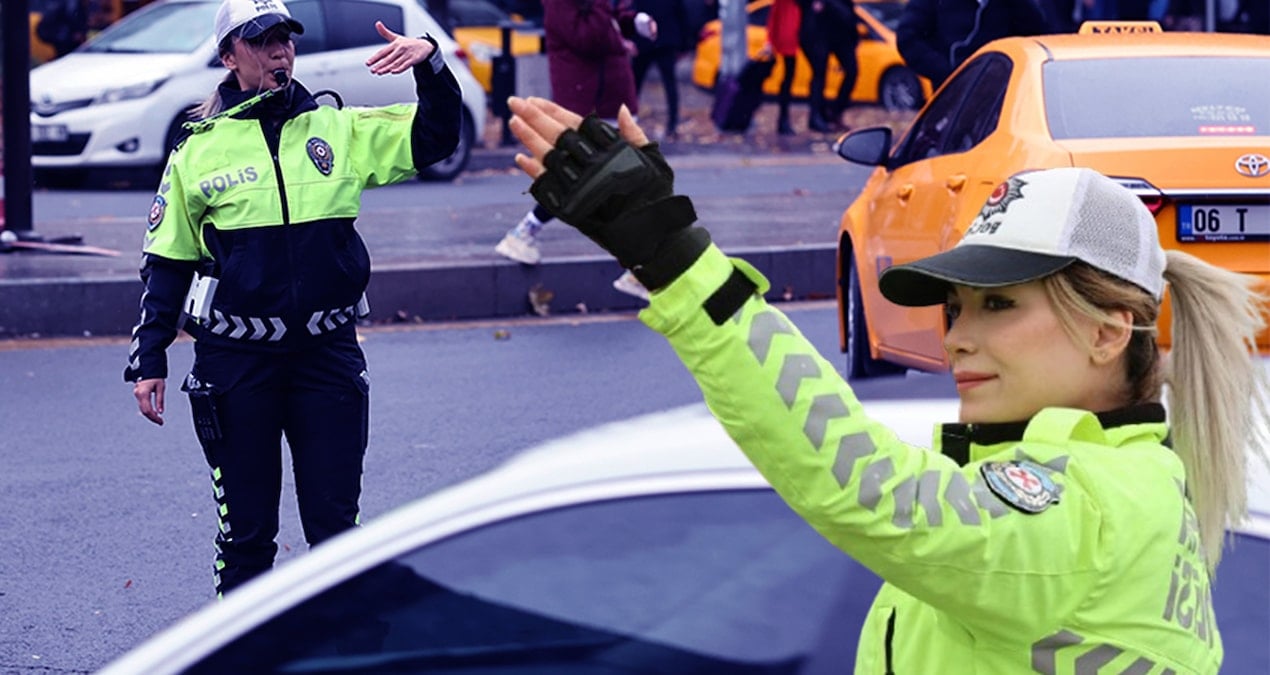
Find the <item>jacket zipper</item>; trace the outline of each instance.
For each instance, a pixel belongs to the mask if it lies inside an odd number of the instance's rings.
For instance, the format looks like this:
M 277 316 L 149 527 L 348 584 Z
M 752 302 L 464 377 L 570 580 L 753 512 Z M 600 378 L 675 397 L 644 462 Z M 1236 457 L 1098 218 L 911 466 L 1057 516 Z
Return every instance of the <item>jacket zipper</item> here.
M 895 675 L 893 668 L 893 644 L 896 614 L 896 609 L 893 608 L 891 613 L 888 619 L 884 645 L 885 661 L 886 668 L 885 671 L 886 675 Z
M 261 123 L 271 153 L 271 157 L 277 178 L 277 186 L 280 199 L 282 215 L 282 225 L 284 237 L 287 241 L 288 269 L 294 280 L 295 261 L 293 257 L 294 251 L 289 241 L 289 210 L 284 178 L 279 157 L 280 153 L 280 136 L 286 120 L 282 120 L 275 130 L 271 129 L 268 120 L 262 118 Z M 295 283 L 289 284 L 293 308 L 299 307 L 298 292 Z

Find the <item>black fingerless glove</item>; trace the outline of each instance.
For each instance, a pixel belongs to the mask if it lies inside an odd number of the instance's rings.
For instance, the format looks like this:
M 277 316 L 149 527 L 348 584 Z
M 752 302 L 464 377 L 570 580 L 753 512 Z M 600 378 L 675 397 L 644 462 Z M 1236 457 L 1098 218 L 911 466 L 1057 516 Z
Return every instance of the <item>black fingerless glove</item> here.
M 652 291 L 667 285 L 693 264 L 710 243 L 709 233 L 693 225 L 697 215 L 688 197 L 673 195 L 673 172 L 654 142 L 637 149 L 619 137 L 618 131 L 593 115 L 586 118 L 577 131 L 567 129 L 544 159 L 546 170 L 529 188 L 536 200 L 554 216 L 578 229 L 615 257 L 622 266 L 631 270 L 646 288 Z

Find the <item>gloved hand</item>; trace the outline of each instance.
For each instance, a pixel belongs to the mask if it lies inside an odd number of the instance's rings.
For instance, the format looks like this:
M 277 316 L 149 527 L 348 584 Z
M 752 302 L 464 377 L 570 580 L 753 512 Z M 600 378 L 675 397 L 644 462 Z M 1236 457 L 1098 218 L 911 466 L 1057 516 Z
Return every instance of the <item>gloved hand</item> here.
M 616 129 L 593 116 L 583 119 L 543 99 L 509 99 L 509 104 L 516 115 L 511 129 L 542 159 L 540 164 L 520 154 L 516 162 L 536 179 L 529 191 L 554 216 L 573 226 L 616 257 L 621 265 L 631 270 L 650 291 L 672 282 L 698 258 L 711 242 L 706 230 L 693 226 L 697 216 L 688 197 L 673 195 L 673 172 L 654 142 L 633 146 Z M 635 139 L 646 141 L 624 108 L 625 122 Z M 558 131 L 554 145 L 545 140 Z

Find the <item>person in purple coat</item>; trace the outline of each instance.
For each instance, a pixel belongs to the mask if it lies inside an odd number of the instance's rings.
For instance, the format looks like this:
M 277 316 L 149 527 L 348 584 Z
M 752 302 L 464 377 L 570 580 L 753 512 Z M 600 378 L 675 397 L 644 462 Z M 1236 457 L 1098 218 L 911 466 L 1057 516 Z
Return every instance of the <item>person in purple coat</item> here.
M 557 104 L 581 116 L 594 114 L 614 124 L 623 105 L 635 116 L 639 110 L 632 63 L 636 50 L 633 39 L 637 35 L 653 40 L 657 35 L 657 24 L 648 13 L 636 12 L 627 0 L 543 0 L 545 43 L 552 97 Z M 503 238 L 494 248 L 498 254 L 524 264 L 535 265 L 542 259 L 537 240 L 540 229 L 555 216 L 537 204 Z M 614 282 L 614 288 L 647 299 L 647 292 L 628 271 Z

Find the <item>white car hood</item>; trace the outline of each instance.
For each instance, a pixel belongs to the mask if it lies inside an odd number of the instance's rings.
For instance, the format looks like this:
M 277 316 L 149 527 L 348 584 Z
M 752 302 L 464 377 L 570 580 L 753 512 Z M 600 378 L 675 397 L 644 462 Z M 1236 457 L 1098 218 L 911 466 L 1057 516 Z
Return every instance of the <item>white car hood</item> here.
M 63 101 L 93 98 L 107 89 L 129 86 L 166 78 L 198 60 L 195 54 L 131 53 L 73 53 L 33 69 L 30 74 L 30 95 L 32 101 Z

